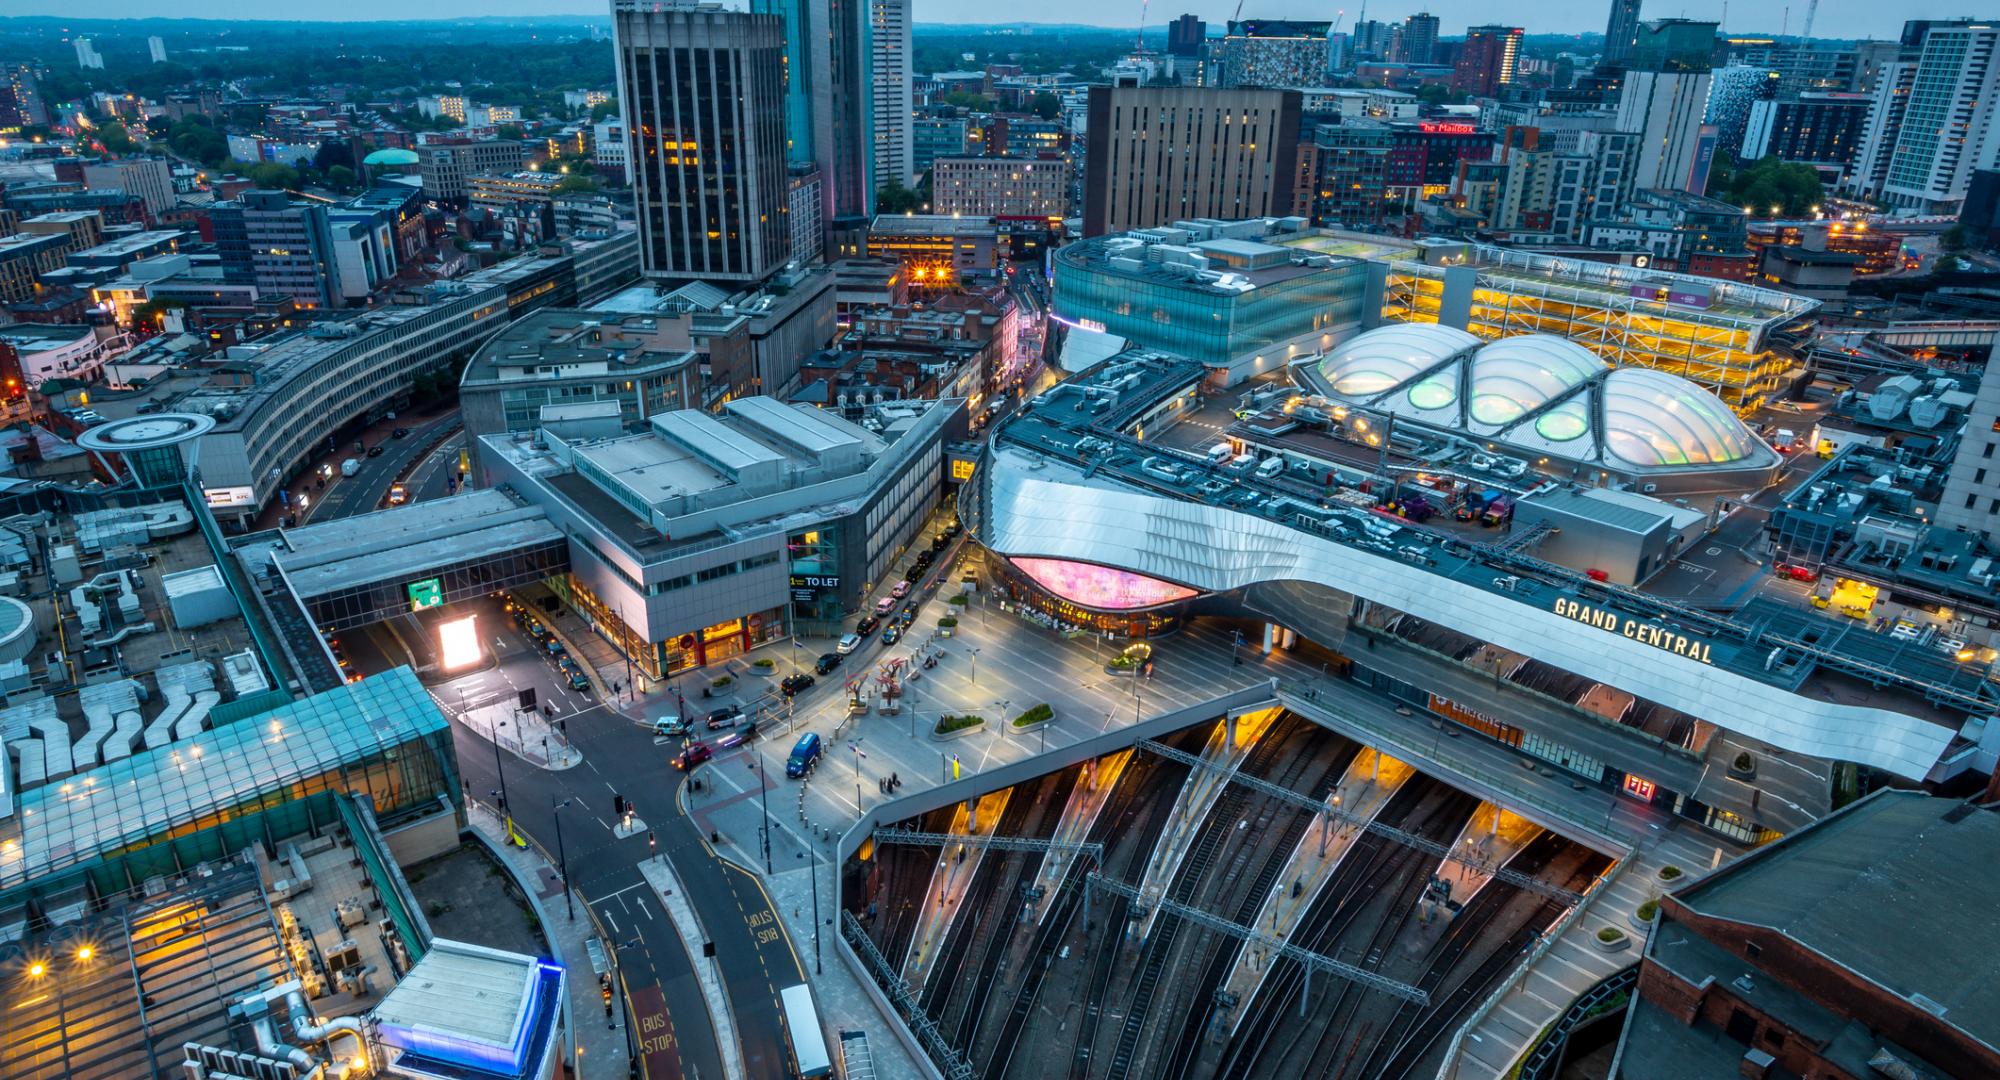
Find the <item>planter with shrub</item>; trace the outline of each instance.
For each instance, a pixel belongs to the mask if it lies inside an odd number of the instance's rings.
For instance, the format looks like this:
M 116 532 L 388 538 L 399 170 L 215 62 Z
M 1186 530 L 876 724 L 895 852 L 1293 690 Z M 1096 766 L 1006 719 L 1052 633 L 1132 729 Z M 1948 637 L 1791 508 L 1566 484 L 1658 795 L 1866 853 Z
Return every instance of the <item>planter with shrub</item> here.
M 1122 655 L 1114 658 L 1105 665 L 1106 672 L 1115 676 L 1131 676 L 1136 674 L 1140 666 L 1139 662 L 1133 658 Z
M 1644 930 L 1652 926 L 1657 918 L 1659 907 L 1658 899 L 1649 899 L 1637 907 L 1631 916 L 1630 920 L 1635 927 Z
M 957 618 L 953 616 L 945 616 L 939 620 L 938 625 L 940 637 L 951 638 L 955 633 L 955 628 L 958 624 Z
M 1675 865 L 1669 864 L 1661 867 L 1656 873 L 1656 877 L 1663 883 L 1672 884 L 1684 878 L 1685 874 L 1681 868 Z
M 774 673 L 776 665 L 774 660 L 767 658 L 760 658 L 752 662 L 752 673 L 756 675 L 768 676 Z
M 1628 947 L 1631 939 L 1625 932 L 1614 927 L 1604 927 L 1597 932 L 1593 940 L 1599 949 L 1608 953 L 1622 950 Z
M 1036 725 L 1050 721 L 1055 717 L 1051 706 L 1045 703 L 1035 705 L 1012 720 L 1012 726 L 1018 729 L 1030 728 Z
M 722 676 L 711 681 L 710 686 L 712 690 L 722 690 L 733 684 L 733 678 L 729 676 Z
M 956 607 L 963 608 L 969 603 L 969 599 L 962 593 L 953 595 L 948 598 L 947 603 Z
M 1747 751 L 1740 751 L 1730 762 L 1727 770 L 1730 776 L 1739 779 L 1753 779 L 1756 774 L 1755 758 Z
M 946 714 L 940 716 L 933 727 L 932 738 L 936 741 L 946 741 L 965 737 L 981 730 L 985 721 L 983 717 L 973 714 Z

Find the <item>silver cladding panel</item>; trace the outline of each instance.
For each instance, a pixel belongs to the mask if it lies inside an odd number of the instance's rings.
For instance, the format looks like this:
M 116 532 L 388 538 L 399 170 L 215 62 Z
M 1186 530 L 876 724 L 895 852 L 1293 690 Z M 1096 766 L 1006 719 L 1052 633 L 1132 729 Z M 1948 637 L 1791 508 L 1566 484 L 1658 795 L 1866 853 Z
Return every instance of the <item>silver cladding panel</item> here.
M 1945 750 L 1952 733 L 1946 728 L 1894 710 L 1832 703 L 1804 697 L 1568 619 L 1528 604 L 1498 600 L 1483 588 L 1237 511 L 1152 495 L 1045 460 L 1034 465 L 1021 450 L 999 449 L 991 458 L 987 546 L 1004 555 L 1042 556 L 1094 562 L 1221 593 L 1262 581 L 1303 580 L 1356 594 L 1680 710 L 1790 751 L 1865 764 L 1907 777 L 1923 778 Z

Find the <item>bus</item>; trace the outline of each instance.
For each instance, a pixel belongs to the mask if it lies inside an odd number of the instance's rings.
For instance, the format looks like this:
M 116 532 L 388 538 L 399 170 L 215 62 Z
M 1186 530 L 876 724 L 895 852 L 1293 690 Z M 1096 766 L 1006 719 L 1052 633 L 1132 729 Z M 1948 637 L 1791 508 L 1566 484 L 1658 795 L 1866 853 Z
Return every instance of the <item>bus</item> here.
M 834 1076 L 833 1069 L 821 1026 L 809 987 L 803 983 L 783 989 L 781 997 L 797 1071 L 795 1075 L 805 1080 Z

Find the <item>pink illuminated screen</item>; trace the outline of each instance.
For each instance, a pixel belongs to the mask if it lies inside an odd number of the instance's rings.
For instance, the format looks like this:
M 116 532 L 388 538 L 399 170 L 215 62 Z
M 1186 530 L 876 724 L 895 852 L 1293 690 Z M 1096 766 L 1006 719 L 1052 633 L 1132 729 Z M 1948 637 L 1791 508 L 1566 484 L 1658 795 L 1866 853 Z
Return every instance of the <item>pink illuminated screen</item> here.
M 1196 590 L 1128 571 L 1079 562 L 1042 558 L 1014 558 L 1012 563 L 1050 593 L 1084 607 L 1101 610 L 1128 610 L 1146 608 L 1197 596 Z

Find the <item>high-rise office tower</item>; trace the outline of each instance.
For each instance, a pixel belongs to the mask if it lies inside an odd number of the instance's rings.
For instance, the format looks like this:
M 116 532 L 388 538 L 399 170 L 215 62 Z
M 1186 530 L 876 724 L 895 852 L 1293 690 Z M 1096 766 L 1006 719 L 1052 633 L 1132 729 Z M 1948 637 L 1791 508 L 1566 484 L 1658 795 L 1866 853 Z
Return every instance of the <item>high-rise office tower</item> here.
M 240 199 L 217 203 L 210 209 L 221 266 L 228 279 L 255 283 L 259 296 L 290 297 L 309 308 L 339 307 L 344 297 L 338 286 L 333 236 L 326 204 L 306 199 L 295 200 L 285 191 L 253 190 L 244 192 Z
M 620 95 L 631 142 L 630 171 L 638 219 L 642 271 L 651 278 L 757 283 L 782 266 L 790 254 L 784 84 L 785 24 L 779 16 L 725 10 L 720 4 L 670 0 L 614 0 L 613 13 Z
M 782 17 L 785 37 L 787 149 L 790 162 L 813 162 L 821 176 L 822 216 L 830 228 L 862 226 L 872 213 L 878 182 L 873 175 L 869 70 L 869 25 L 863 0 L 751 0 L 751 11 Z
M 1916 21 L 1906 22 L 1900 59 L 1881 68 L 1862 146 L 1847 184 L 1855 194 L 1899 208 L 1930 214 L 1955 213 L 1963 201 L 1973 173 L 2000 165 L 2000 136 L 1993 132 L 2000 107 L 2000 65 L 1995 62 L 2000 46 L 2000 22 L 1946 22 Z
M 1636 43 L 1640 24 L 1641 0 L 1612 0 L 1606 32 L 1606 41 L 1603 59 L 1606 64 L 1621 64 L 1630 58 Z
M 1290 213 L 1296 171 L 1301 95 L 1295 90 L 1093 86 L 1088 101 L 1084 236 L 1166 225 L 1176 220 L 1203 217 L 1234 219 Z
M 1478 96 L 1491 96 L 1500 87 L 1513 82 L 1524 30 L 1518 27 L 1490 25 L 1469 28 L 1452 76 L 1451 86 L 1454 90 Z
M 1205 21 L 1192 14 L 1184 14 L 1168 24 L 1167 51 L 1169 55 L 1186 58 L 1199 58 L 1207 37 Z
M 1642 135 L 1633 188 L 1703 192 L 1716 137 L 1716 128 L 1703 126 L 1713 77 L 1710 69 L 1716 23 L 1707 21 L 1664 19 L 1641 24 L 1620 91 L 1614 129 Z
M 2000 379 L 1981 379 L 1978 392 L 1969 409 L 1963 435 L 1948 472 L 1936 516 L 1937 526 L 1994 536 L 2000 524 L 2000 455 L 2000 409 Z
M 1404 62 L 1412 64 L 1429 64 L 1434 62 L 1440 24 L 1439 18 L 1426 12 L 1421 12 L 1409 16 L 1404 23 L 1401 52 Z
M 1288 20 L 1251 19 L 1231 21 L 1219 47 L 1222 68 L 1221 87 L 1314 87 L 1323 85 L 1330 67 L 1328 39 L 1331 23 Z
M 894 181 L 909 184 L 914 178 L 912 171 L 913 140 L 911 0 L 868 0 L 868 28 L 870 60 L 870 126 L 872 169 L 876 188 Z

